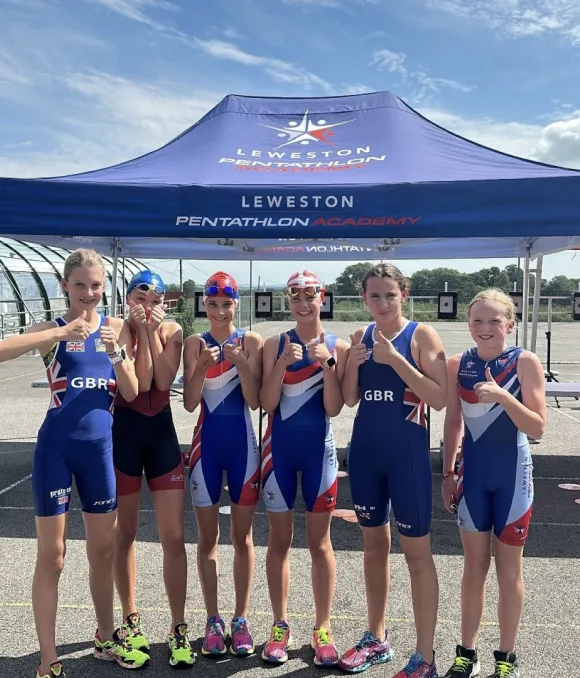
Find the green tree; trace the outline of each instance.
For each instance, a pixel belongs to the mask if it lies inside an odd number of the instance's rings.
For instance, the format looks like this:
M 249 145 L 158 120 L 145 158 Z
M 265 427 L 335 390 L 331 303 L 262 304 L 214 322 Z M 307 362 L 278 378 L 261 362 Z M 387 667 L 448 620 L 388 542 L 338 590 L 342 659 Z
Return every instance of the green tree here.
M 183 291 L 186 298 L 192 298 L 195 296 L 196 286 L 195 282 L 189 278 L 188 280 L 184 281 L 183 286 Z
M 170 292 L 179 292 L 179 285 L 178 285 L 174 283 L 169 283 L 171 284 L 167 284 L 167 291 Z
M 337 278 L 334 284 L 334 293 L 338 296 L 353 296 L 359 294 L 362 288 L 362 281 L 367 272 L 373 268 L 374 264 L 370 262 L 363 262 L 347 266 Z

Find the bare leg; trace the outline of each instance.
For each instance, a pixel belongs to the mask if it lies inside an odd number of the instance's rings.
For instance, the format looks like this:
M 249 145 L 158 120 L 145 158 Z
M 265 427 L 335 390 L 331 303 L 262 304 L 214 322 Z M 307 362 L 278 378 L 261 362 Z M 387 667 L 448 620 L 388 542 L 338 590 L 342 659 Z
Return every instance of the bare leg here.
M 219 571 L 217 554 L 218 550 L 219 528 L 218 516 L 219 504 L 208 507 L 196 507 L 195 512 L 198 528 L 197 564 L 208 618 L 219 616 L 218 597 L 218 575 Z
M 112 640 L 112 636 L 114 628 L 113 609 L 114 587 L 113 565 L 114 561 L 114 528 L 117 515 L 116 510 L 108 513 L 98 514 L 83 513 L 86 533 L 86 548 L 89 565 L 89 582 L 97 619 L 99 634 L 102 641 Z
M 311 556 L 311 573 L 316 615 L 315 628 L 321 628 L 330 629 L 330 617 L 335 588 L 336 570 L 335 556 L 330 538 L 330 525 L 332 518 L 332 513 L 317 513 L 307 512 L 306 516 L 308 544 Z
M 419 537 L 407 537 L 400 534 L 400 541 L 410 573 L 413 604 L 417 641 L 416 649 L 428 664 L 433 662 L 434 639 L 437 619 L 439 591 L 437 574 L 431 550 L 430 535 Z
M 362 527 L 364 543 L 364 571 L 368 616 L 368 625 L 370 633 L 377 639 L 383 641 L 385 637 L 385 617 L 389 588 L 390 571 L 389 566 L 389 558 L 391 539 L 389 522 L 384 525 L 376 527 Z
M 37 556 L 32 589 L 32 601 L 37 634 L 40 646 L 40 675 L 48 674 L 50 665 L 58 659 L 55 641 L 55 633 L 58 598 L 58 586 L 60 575 L 64 566 L 64 560 L 66 548 L 66 532 L 68 517 L 67 513 L 61 515 L 46 517 L 36 517 L 37 547 Z
M 141 493 L 138 491 L 129 495 L 118 496 L 117 523 L 115 530 L 115 542 L 114 571 L 116 588 L 122 605 L 122 614 L 124 620 L 132 613 L 137 612 L 135 596 L 136 578 L 136 547 L 135 543 L 138 528 Z
M 256 508 L 240 506 L 231 502 L 231 538 L 234 548 L 233 573 L 236 599 L 234 617 L 247 617 L 248 613 L 249 600 L 255 563 L 255 556 L 252 531 L 252 526 Z
M 500 630 L 500 643 L 499 652 L 514 652 L 516 640 L 520 624 L 524 600 L 524 586 L 522 574 L 523 546 L 515 546 L 506 544 L 496 539 L 495 544 L 495 553 L 496 569 L 499 587 L 499 607 L 498 611 Z
M 268 513 L 270 527 L 269 540 L 266 561 L 266 567 L 269 591 L 275 623 L 282 620 L 288 621 L 287 607 L 290 575 L 289 566 L 289 553 L 293 536 L 293 525 L 294 511 Z
M 477 532 L 465 530 L 460 530 L 464 551 L 464 567 L 461 591 L 462 645 L 467 648 L 475 649 L 483 613 L 485 598 L 485 584 L 491 558 L 491 532 Z

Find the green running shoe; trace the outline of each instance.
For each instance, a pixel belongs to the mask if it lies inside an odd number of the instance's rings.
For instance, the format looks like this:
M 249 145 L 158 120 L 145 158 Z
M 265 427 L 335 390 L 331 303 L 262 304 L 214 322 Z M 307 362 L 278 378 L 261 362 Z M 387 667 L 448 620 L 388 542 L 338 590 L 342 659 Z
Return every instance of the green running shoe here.
M 38 669 L 36 673 L 36 678 L 67 678 L 65 673 L 61 661 L 55 661 L 50 666 L 50 674 L 45 674 L 41 676 Z
M 192 649 L 188 634 L 188 627 L 186 623 L 182 623 L 175 626 L 174 630 L 170 633 L 168 638 L 169 654 L 169 663 L 171 667 L 180 669 L 192 666 L 195 662 L 196 656 Z
M 141 628 L 141 622 L 139 613 L 136 612 L 129 615 L 121 627 L 121 634 L 129 645 L 130 644 L 133 649 L 149 654 L 150 652 L 150 644 L 143 632 Z
M 131 670 L 141 669 L 149 663 L 150 659 L 149 655 L 139 650 L 133 649 L 124 639 L 118 631 L 114 631 L 113 640 L 102 642 L 96 632 L 94 642 L 94 657 L 97 659 L 111 662 L 115 662 L 123 668 Z

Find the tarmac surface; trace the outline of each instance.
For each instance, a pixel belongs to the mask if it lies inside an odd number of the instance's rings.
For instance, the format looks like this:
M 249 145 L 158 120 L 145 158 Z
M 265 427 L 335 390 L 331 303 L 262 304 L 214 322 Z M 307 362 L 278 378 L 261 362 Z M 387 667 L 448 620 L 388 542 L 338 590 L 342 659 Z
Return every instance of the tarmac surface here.
M 580 646 L 580 558 L 580 492 L 561 489 L 559 484 L 580 483 L 580 401 L 565 397 L 558 408 L 550 398 L 547 431 L 541 442 L 533 445 L 536 496 L 530 536 L 525 551 L 526 600 L 518 645 L 522 677 L 537 678 L 577 675 L 573 650 Z M 33 678 L 39 658 L 31 605 L 31 586 L 36 550 L 30 478 L 36 433 L 44 417 L 48 401 L 48 390 L 30 388 L 31 381 L 45 376 L 39 357 L 27 357 L 0 365 L 0 396 L 4 413 L 0 427 L 0 678 Z M 196 569 L 196 525 L 188 498 L 186 532 L 189 572 L 187 619 L 199 657 L 191 673 L 210 678 L 284 676 L 300 678 L 343 675 L 337 670 L 321 670 L 314 666 L 309 645 L 313 619 L 309 553 L 306 546 L 304 508 L 300 498 L 296 508 L 294 541 L 291 557 L 291 587 L 289 607 L 294 642 L 287 665 L 270 668 L 258 657 L 272 622 L 265 572 L 268 525 L 263 504 L 259 504 L 255 524 L 256 565 L 249 620 L 257 647 L 257 656 L 244 660 L 228 656 L 213 662 L 199 654 L 206 616 Z M 69 678 L 96 678 L 122 674 L 123 668 L 94 660 L 91 651 L 95 623 L 89 591 L 83 526 L 78 497 L 75 492 L 71 504 L 66 562 L 60 585 L 57 641 Z M 438 451 L 444 413 L 433 413 L 431 436 L 434 469 L 432 542 L 440 584 L 439 618 L 436 639 L 436 655 L 440 676 L 448 670 L 459 638 L 459 591 L 462 569 L 462 552 L 456 523 L 441 505 Z M 174 675 L 167 662 L 165 639 L 170 620 L 162 579 L 162 558 L 150 496 L 144 482 L 138 541 L 138 573 L 137 598 L 145 630 L 153 644 L 152 661 L 143 674 L 162 677 Z M 366 627 L 366 610 L 362 569 L 362 539 L 358 525 L 337 518 L 332 521 L 332 538 L 337 560 L 337 581 L 331 626 L 340 652 L 359 640 Z M 390 599 L 386 617 L 395 651 L 393 663 L 369 670 L 365 675 L 376 677 L 391 676 L 405 664 L 414 647 L 415 639 L 408 573 L 393 523 Z M 491 566 L 479 646 L 483 676 L 490 675 L 499 638 L 496 578 Z M 220 562 L 220 605 L 227 624 L 233 612 L 232 548 L 229 544 L 229 515 L 221 515 Z M 185 412 L 180 394 L 173 395 L 172 405 L 180 442 L 189 444 L 197 415 Z M 345 409 L 332 423 L 342 463 L 356 410 Z M 556 365 L 562 379 L 580 382 L 580 366 Z M 347 477 L 342 477 L 339 488 L 339 508 L 351 508 Z M 346 339 L 357 325 L 329 322 L 325 327 Z M 463 335 L 456 341 L 445 339 L 448 355 L 466 346 Z M 276 322 L 253 327 L 265 335 L 283 330 Z M 221 503 L 226 507 L 229 497 L 224 490 Z

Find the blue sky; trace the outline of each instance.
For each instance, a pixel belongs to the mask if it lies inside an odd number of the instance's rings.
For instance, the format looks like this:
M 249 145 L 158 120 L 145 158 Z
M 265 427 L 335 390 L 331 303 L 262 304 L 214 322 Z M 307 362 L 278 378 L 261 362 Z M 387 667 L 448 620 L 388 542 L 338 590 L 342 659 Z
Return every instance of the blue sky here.
M 580 167 L 580 7 L 578 0 L 211 0 L 0 0 L 0 176 L 46 176 L 104 167 L 158 147 L 189 126 L 228 93 L 287 96 L 341 94 L 390 89 L 431 119 L 458 133 L 503 151 L 566 166 Z M 201 267 L 211 272 L 210 261 Z

